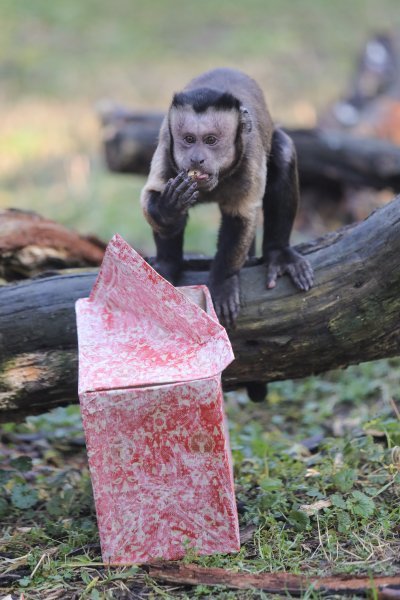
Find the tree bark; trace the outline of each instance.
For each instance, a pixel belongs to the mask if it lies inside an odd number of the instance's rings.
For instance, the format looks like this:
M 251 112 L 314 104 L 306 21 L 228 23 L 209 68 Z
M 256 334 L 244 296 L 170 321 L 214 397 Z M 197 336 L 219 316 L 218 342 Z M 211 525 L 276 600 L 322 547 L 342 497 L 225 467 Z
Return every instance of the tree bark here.
M 400 190 L 400 148 L 389 142 L 373 138 L 364 138 L 335 131 L 325 131 L 318 129 L 309 130 L 286 130 L 294 142 L 297 150 L 300 181 L 303 187 L 311 187 L 320 184 L 331 184 L 348 185 L 356 187 L 368 187 L 378 190 L 389 188 L 396 191 Z
M 164 116 L 162 113 L 138 113 L 117 105 L 101 105 L 98 110 L 102 127 L 104 156 L 106 164 L 111 171 L 120 173 L 147 174 L 149 170 L 151 160 L 156 147 L 159 130 Z
M 14 209 L 0 210 L 0 279 L 8 282 L 37 276 L 56 269 L 97 266 L 101 263 L 106 245 L 98 239 L 92 236 L 82 236 L 58 223 L 45 218 L 33 212 Z
M 377 576 L 354 576 L 337 574 L 333 576 L 321 577 L 309 575 L 299 575 L 286 572 L 262 573 L 235 572 L 231 570 L 215 567 L 203 567 L 193 564 L 184 564 L 172 562 L 166 563 L 161 562 L 148 565 L 144 567 L 151 577 L 166 582 L 183 585 L 205 585 L 210 586 L 223 585 L 229 588 L 246 590 L 255 589 L 261 589 L 265 592 L 300 595 L 312 586 L 314 590 L 329 593 L 349 594 L 353 593 L 365 595 L 369 590 L 377 590 L 380 598 L 399 598 L 400 576 L 385 577 Z
M 292 138 L 297 149 L 300 181 L 303 187 L 322 185 L 337 186 L 349 185 L 379 189 L 390 188 L 397 191 L 400 189 L 400 148 L 390 142 L 372 138 L 358 137 L 337 131 L 326 131 L 318 129 L 285 129 Z M 161 113 L 151 114 L 136 113 L 122 108 L 112 107 L 102 113 L 104 153 L 107 166 L 112 171 L 122 173 L 147 174 L 156 145 L 158 133 L 163 116 Z
M 302 249 L 315 268 L 315 286 L 307 293 L 298 292 L 286 277 L 281 278 L 274 290 L 265 290 L 265 270 L 262 264 L 253 264 L 241 271 L 242 308 L 236 327 L 230 334 L 236 359 L 223 374 L 225 389 L 233 389 L 249 381 L 270 381 L 301 377 L 369 360 L 398 355 L 400 351 L 400 270 L 398 258 L 400 251 L 400 197 L 375 212 L 362 223 L 326 236 Z M 77 401 L 77 346 L 74 303 L 77 299 L 88 295 L 96 277 L 95 271 L 63 275 L 0 287 L 0 419 L 4 420 L 49 409 L 58 405 Z M 194 261 L 182 276 L 181 285 L 207 282 L 207 272 L 203 270 L 206 263 Z

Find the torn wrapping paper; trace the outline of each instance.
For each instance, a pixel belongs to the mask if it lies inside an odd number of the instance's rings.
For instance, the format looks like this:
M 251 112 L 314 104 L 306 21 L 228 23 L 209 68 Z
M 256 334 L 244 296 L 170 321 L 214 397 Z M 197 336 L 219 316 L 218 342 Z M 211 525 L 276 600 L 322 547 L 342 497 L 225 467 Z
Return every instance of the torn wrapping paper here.
M 100 272 L 89 298 L 81 299 L 76 304 L 79 347 L 79 394 L 104 562 L 115 564 L 144 563 L 158 558 L 175 559 L 182 557 L 190 547 L 202 554 L 239 551 L 239 533 L 228 437 L 225 425 L 220 373 L 234 358 L 226 331 L 217 320 L 208 290 L 204 285 L 176 289 L 162 278 L 118 235 L 108 245 Z

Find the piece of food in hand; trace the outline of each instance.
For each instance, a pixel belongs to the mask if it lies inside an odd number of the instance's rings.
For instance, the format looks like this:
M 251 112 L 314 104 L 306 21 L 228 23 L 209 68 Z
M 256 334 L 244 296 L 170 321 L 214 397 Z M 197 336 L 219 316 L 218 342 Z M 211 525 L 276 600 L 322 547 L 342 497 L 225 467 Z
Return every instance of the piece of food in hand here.
M 208 179 L 209 175 L 198 170 L 189 170 L 188 173 L 188 175 L 191 179 L 196 180 L 201 180 Z

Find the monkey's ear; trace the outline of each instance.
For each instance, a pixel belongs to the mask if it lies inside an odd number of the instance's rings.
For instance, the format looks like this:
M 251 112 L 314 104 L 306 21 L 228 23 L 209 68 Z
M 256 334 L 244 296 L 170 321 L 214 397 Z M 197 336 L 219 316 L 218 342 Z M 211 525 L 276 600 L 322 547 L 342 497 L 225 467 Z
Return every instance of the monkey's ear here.
M 248 109 L 241 105 L 240 110 L 240 120 L 242 131 L 246 133 L 250 133 L 252 130 L 252 120 L 250 115 Z

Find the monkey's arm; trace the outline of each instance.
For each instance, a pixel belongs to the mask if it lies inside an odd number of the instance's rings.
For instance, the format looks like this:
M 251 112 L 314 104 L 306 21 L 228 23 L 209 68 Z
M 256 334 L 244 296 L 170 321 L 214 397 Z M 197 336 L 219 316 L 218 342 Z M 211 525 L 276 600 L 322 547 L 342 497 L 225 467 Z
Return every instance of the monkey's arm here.
M 267 288 L 275 287 L 277 277 L 285 273 L 289 274 L 297 287 L 303 290 L 307 290 L 313 285 L 313 271 L 309 262 L 290 246 L 289 242 L 299 200 L 299 190 L 296 153 L 292 140 L 281 129 L 275 129 L 272 140 L 271 152 L 268 167 L 268 182 L 263 202 L 264 220 L 263 256 L 267 267 Z
M 232 326 L 237 318 L 240 309 L 239 278 L 238 274 L 246 259 L 255 234 L 256 222 L 256 211 L 246 217 L 229 215 L 221 211 L 222 217 L 218 240 L 217 252 L 211 266 L 209 278 L 209 285 L 217 316 L 228 326 Z

